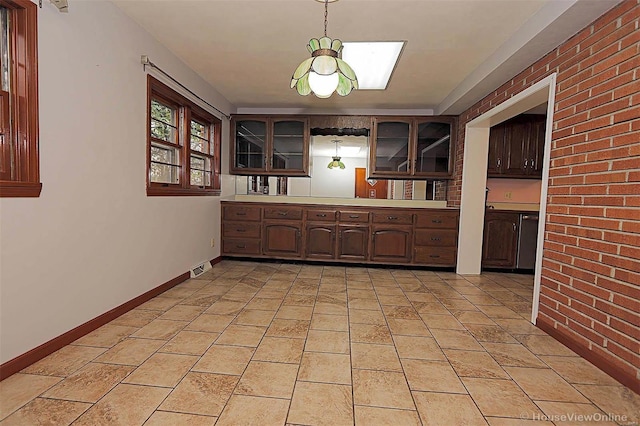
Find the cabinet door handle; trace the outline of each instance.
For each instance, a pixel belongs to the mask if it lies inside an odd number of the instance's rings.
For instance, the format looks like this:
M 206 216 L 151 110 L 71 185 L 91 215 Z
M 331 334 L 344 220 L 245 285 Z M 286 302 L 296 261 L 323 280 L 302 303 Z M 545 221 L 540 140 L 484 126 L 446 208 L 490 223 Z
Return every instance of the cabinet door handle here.
M 246 232 L 246 229 L 240 228 L 238 228 L 237 230 L 236 228 L 236 232 L 238 232 L 242 233 Z
M 359 218 L 359 215 L 349 215 L 349 219 L 350 218 L 354 219 Z
M 286 212 L 279 212 L 277 213 L 281 216 L 287 216 L 288 213 Z
M 437 219 L 433 219 L 432 222 L 432 223 L 436 223 L 437 224 L 442 223 L 442 220 Z
M 531 161 L 531 168 L 534 168 L 535 162 L 533 158 Z
M 236 215 L 239 216 L 246 216 L 246 212 L 237 212 Z
M 528 164 L 528 159 L 525 159 L 524 166 L 526 169 Z
M 432 255 L 429 256 L 432 258 L 438 258 L 441 256 L 437 255 L 432 254 Z
M 441 241 L 441 238 L 439 237 L 431 237 L 431 240 L 434 241 Z
M 325 217 L 328 215 L 324 214 L 316 214 L 317 217 Z
M 236 245 L 236 248 L 242 249 L 246 248 L 246 245 Z
M 399 218 L 395 216 L 387 216 L 387 219 L 390 220 L 396 220 Z
M 516 223 L 512 223 L 513 230 L 515 233 L 516 229 L 516 225 L 517 227 Z
M 497 160 L 497 167 L 499 168 L 501 165 L 501 160 L 499 157 Z

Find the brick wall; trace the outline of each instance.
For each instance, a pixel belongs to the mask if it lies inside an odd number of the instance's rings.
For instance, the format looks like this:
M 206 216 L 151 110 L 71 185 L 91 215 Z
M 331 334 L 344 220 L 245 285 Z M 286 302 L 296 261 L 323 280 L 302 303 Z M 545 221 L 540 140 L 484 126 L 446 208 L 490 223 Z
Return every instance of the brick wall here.
M 409 200 L 413 199 L 413 181 L 411 180 L 405 180 L 404 183 L 404 198 L 402 199 Z
M 538 324 L 616 378 L 639 392 L 640 365 L 640 82 L 640 0 L 626 0 L 480 101 L 460 116 L 459 141 L 456 151 L 455 180 L 449 184 L 448 205 L 459 206 L 460 201 L 465 124 L 550 74 L 557 71 L 556 99 L 554 111 L 549 189 Z

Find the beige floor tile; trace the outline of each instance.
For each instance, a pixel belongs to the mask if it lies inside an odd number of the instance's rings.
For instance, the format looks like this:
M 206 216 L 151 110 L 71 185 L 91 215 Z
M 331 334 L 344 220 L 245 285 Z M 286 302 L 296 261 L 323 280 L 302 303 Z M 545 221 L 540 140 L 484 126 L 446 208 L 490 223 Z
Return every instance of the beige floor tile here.
M 185 331 L 183 330 L 161 348 L 160 352 L 181 354 L 202 356 L 218 337 L 220 333 L 209 333 L 189 331 Z
M 368 310 L 381 311 L 381 307 L 377 299 L 363 298 L 352 298 L 354 299 L 349 299 L 348 304 L 348 308 L 351 309 L 364 310 Z
M 322 330 L 337 331 L 348 331 L 349 320 L 348 316 L 335 315 L 321 314 L 313 314 L 311 320 L 310 329 Z
M 193 331 L 220 333 L 234 320 L 235 316 L 231 315 L 202 314 L 188 325 L 184 330 Z
M 448 362 L 444 361 L 418 360 L 414 359 L 403 359 L 401 362 L 411 391 L 426 391 L 456 393 L 467 393 L 455 372 Z
M 349 300 L 354 299 L 367 299 L 376 300 L 377 298 L 376 293 L 372 288 L 368 289 L 354 288 L 349 288 L 347 292 Z
M 175 387 L 197 361 L 200 358 L 196 356 L 160 353 L 157 353 L 153 355 L 121 382 L 125 383 L 163 387 Z
M 358 405 L 365 405 L 381 407 L 415 410 L 415 406 L 404 375 L 405 374 L 393 372 L 366 370 L 353 370 L 353 383 L 354 403 Z
M 412 306 L 408 298 L 402 294 L 401 290 L 399 295 L 391 294 L 378 294 L 378 300 L 381 305 L 409 306 Z
M 311 320 L 313 311 L 313 307 L 309 306 L 299 306 L 290 305 L 286 306 L 282 306 L 277 312 L 275 318 L 280 319 L 307 320 L 305 321 Z
M 161 319 L 183 321 L 192 321 L 200 315 L 206 308 L 198 306 L 180 305 L 176 305 L 168 310 L 159 317 Z
M 225 346 L 216 343 L 204 354 L 192 369 L 194 371 L 223 374 L 236 375 L 242 375 L 253 355 L 254 349 L 249 347 L 233 346 Z
M 164 312 L 181 302 L 183 299 L 179 298 L 158 296 L 140 305 L 137 309 Z
M 205 312 L 206 314 L 227 315 L 236 315 L 240 313 L 245 306 L 247 304 L 243 302 L 224 300 L 221 299 L 209 307 Z
M 359 343 L 352 343 L 351 350 L 352 368 L 357 369 L 363 369 L 398 372 L 402 372 L 402 367 L 395 347 L 388 345 L 378 345 Z
M 207 293 L 202 293 L 198 292 L 186 298 L 180 303 L 181 305 L 198 306 L 205 308 L 207 308 L 220 299 L 220 296 Z
M 512 334 L 532 334 L 545 335 L 546 333 L 534 325 L 530 321 L 523 319 L 496 319 L 496 323 L 502 327 L 503 329 Z
M 338 304 L 329 302 L 317 302 L 314 307 L 314 314 L 342 315 L 348 315 L 347 303 L 342 303 Z
M 402 319 L 419 320 L 421 319 L 416 310 L 411 306 L 391 306 L 385 305 L 383 307 L 383 311 L 387 319 L 392 318 Z
M 506 417 L 510 417 L 519 419 L 524 418 L 533 418 L 542 414 L 542 413 L 522 390 L 512 380 L 473 378 L 462 378 L 463 383 L 484 416 Z
M 160 410 L 214 416 L 219 416 L 232 393 L 239 379 L 237 376 L 215 374 L 195 372 L 190 372 L 184 378 L 159 407 Z
M 449 314 L 444 315 L 438 314 L 434 314 L 420 313 L 420 316 L 426 325 L 430 329 L 436 329 L 459 330 L 465 330 L 465 328 L 453 315 Z
M 175 426 L 179 425 L 200 426 L 213 426 L 219 418 L 211 416 L 205 416 L 189 414 L 160 411 L 155 411 L 149 419 L 144 424 L 144 426 Z
M 161 297 L 168 297 L 184 299 L 194 294 L 197 290 L 197 289 L 186 287 L 176 286 L 162 293 Z
M 478 308 L 487 315 L 493 319 L 508 318 L 521 319 L 520 315 L 511 309 L 504 306 L 499 306 L 479 305 Z
M 236 318 L 233 322 L 235 324 L 244 325 L 263 326 L 265 327 L 269 325 L 274 317 L 274 311 L 252 310 L 245 309 L 238 314 Z
M 439 302 L 412 302 L 415 309 L 419 314 L 442 315 L 451 315 L 450 311 L 443 305 Z
M 105 348 L 100 348 L 84 346 L 69 345 L 64 347 L 26 368 L 21 371 L 23 373 L 66 377 L 96 358 L 100 355 L 105 352 Z
M 454 310 L 452 313 L 460 323 L 467 325 L 470 324 L 474 324 L 495 325 L 495 322 L 485 314 L 482 312 L 476 311 L 472 311 Z
M 90 363 L 67 378 L 43 394 L 43 397 L 95 403 L 133 371 L 135 367 L 129 366 L 95 363 Z
M 425 292 L 407 292 L 406 290 L 405 294 L 407 298 L 408 299 L 413 302 L 420 302 L 431 303 L 438 302 L 438 300 L 433 294 Z
M 162 313 L 159 311 L 145 310 L 137 308 L 122 315 L 110 322 L 110 324 L 140 328 L 146 325 L 150 322 L 157 318 Z
M 297 382 L 295 388 L 287 420 L 288 424 L 300 424 L 324 426 L 348 426 L 353 425 L 353 409 L 352 390 L 350 386 L 333 384 L 302 382 Z
M 532 352 L 537 355 L 546 355 L 569 356 L 578 357 L 575 353 L 559 342 L 552 337 L 547 335 L 515 335 L 514 337 Z
M 501 366 L 530 367 L 545 368 L 546 366 L 542 361 L 526 348 L 522 345 L 516 344 L 490 343 L 483 343 L 483 345 L 486 349 Z
M 254 326 L 234 325 L 232 324 L 227 327 L 224 332 L 220 335 L 216 341 L 217 344 L 226 345 L 246 346 L 251 347 L 257 347 L 267 328 Z
M 113 425 L 131 426 L 142 425 L 169 393 L 170 389 L 147 386 L 139 386 L 133 385 L 121 384 L 117 386 L 107 395 L 82 415 L 74 424 L 78 426 Z
M 350 325 L 350 338 L 351 342 L 383 344 L 393 344 L 393 342 L 389 328 L 385 325 L 363 324 L 354 323 Z
M 264 310 L 277 311 L 281 304 L 282 300 L 278 298 L 266 298 L 256 297 L 250 301 L 245 307 L 245 309 L 258 310 Z
M 123 340 L 140 329 L 139 328 L 107 324 L 80 338 L 72 343 L 74 345 L 101 347 L 109 348 L 114 346 L 119 342 Z
M 298 370 L 298 366 L 293 364 L 286 364 L 256 361 L 251 361 L 241 378 L 235 392 L 237 394 L 281 398 L 291 398 Z
M 304 295 L 288 294 L 283 301 L 283 305 L 309 306 L 314 306 L 316 297 L 313 295 Z
M 414 426 L 422 426 L 417 411 L 374 407 L 355 405 L 355 426 L 387 426 L 391 425 Z
M 515 418 L 493 417 L 485 417 L 490 426 L 554 426 L 554 423 L 548 421 L 538 420 L 534 420 Z
M 373 310 L 353 309 L 349 309 L 349 323 L 353 324 L 356 323 L 365 324 L 386 325 L 386 320 L 381 310 Z
M 425 324 L 422 320 L 399 319 L 393 318 L 388 319 L 388 325 L 393 335 L 407 335 L 420 336 L 431 337 L 431 334 L 428 330 Z
M 300 338 L 305 338 L 307 334 L 310 325 L 310 321 L 286 319 L 274 319 L 267 330 L 266 336 L 273 337 Z
M 615 426 L 618 424 L 614 421 L 608 421 L 610 418 L 603 412 L 594 405 L 586 403 L 585 404 L 547 401 L 536 401 L 536 405 L 542 410 L 547 417 L 562 426 L 594 425 L 611 426 Z
M 302 358 L 297 378 L 300 381 L 304 381 L 328 383 L 351 385 L 351 363 L 350 356 L 346 354 L 339 354 L 315 352 L 305 352 Z
M 69 425 L 83 413 L 92 406 L 92 404 L 70 401 L 40 398 L 36 398 L 1 422 L 3 426 L 18 426 L 43 425 L 58 426 Z
M 627 424 L 640 423 L 640 396 L 629 389 L 621 385 L 611 386 L 589 385 L 579 384 L 574 387 L 589 399 L 593 403 L 606 413 L 614 414 L 617 416 L 626 416 L 622 423 L 626 422 Z
M 575 384 L 589 384 L 610 385 L 617 386 L 618 382 L 608 375 L 583 358 L 559 356 L 540 356 L 539 358 L 555 371 L 563 377 L 567 382 Z
M 487 424 L 482 415 L 469 395 L 463 395 L 447 393 L 423 392 L 414 392 L 412 393 L 423 424 L 436 426 L 440 425 L 444 426 L 455 425 L 466 425 L 470 426 Z
M 168 320 L 156 319 L 137 331 L 131 336 L 134 337 L 152 339 L 170 340 L 172 338 L 190 322 L 182 321 Z
M 478 342 L 468 331 L 456 330 L 433 329 L 431 332 L 438 344 L 441 348 L 484 351 L 483 347 Z
M 472 303 L 465 299 L 464 299 L 462 295 L 457 295 L 458 298 L 440 298 L 441 303 L 450 311 L 457 310 L 478 311 L 478 307 L 477 307 Z
M 531 399 L 538 400 L 584 403 L 588 402 L 582 395 L 556 373 L 550 369 L 544 369 L 517 367 L 505 367 L 506 371 L 521 388 L 528 394 Z
M 0 420 L 1 420 L 39 395 L 62 380 L 58 377 L 45 376 L 17 373 L 0 382 Z
M 507 379 L 511 378 L 507 374 L 493 358 L 487 352 L 471 351 L 455 350 L 445 349 L 444 353 L 459 377 L 465 377 L 494 378 L 501 379 Z
M 305 345 L 305 351 L 316 352 L 345 353 L 349 353 L 349 333 L 345 332 L 318 330 L 310 330 L 307 337 Z
M 127 338 L 116 345 L 97 358 L 95 362 L 114 364 L 130 365 L 137 366 L 141 364 L 150 356 L 166 343 L 164 340 L 143 339 L 135 338 Z
M 467 329 L 477 341 L 482 342 L 509 343 L 518 343 L 512 336 L 497 325 L 469 324 L 465 324 Z
M 283 338 L 271 337 L 266 336 L 262 340 L 255 353 L 253 360 L 259 361 L 278 362 L 282 363 L 299 364 L 301 359 L 305 343 L 304 339 Z
M 286 420 L 290 401 L 285 399 L 268 398 L 242 395 L 233 395 L 230 399 L 223 411 L 216 425 L 221 426 L 283 425 Z
M 394 336 L 393 339 L 400 358 L 407 358 L 433 360 L 446 360 L 446 359 L 442 351 L 434 339 L 429 337 L 411 336 Z

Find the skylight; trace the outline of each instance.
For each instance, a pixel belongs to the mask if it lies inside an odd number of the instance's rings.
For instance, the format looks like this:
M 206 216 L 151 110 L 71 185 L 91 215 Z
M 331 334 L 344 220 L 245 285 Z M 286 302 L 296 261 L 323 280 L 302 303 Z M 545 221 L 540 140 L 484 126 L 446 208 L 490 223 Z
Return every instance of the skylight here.
M 403 40 L 399 42 L 344 42 L 342 54 L 342 59 L 352 67 L 356 74 L 360 90 L 385 90 L 405 43 Z

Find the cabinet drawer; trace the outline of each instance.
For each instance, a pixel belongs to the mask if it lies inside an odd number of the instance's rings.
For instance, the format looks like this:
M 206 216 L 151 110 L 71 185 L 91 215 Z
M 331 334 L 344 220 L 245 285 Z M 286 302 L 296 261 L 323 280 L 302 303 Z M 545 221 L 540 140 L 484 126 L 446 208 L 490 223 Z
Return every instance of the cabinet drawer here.
M 261 224 L 259 223 L 229 222 L 225 222 L 223 226 L 223 237 L 228 238 L 259 238 L 260 234 Z
M 457 248 L 425 247 L 415 247 L 414 263 L 418 264 L 422 264 L 444 266 L 455 266 L 456 262 L 456 256 Z
M 457 243 L 457 230 L 437 230 L 419 229 L 415 231 L 415 246 L 427 246 L 450 247 L 455 247 Z
M 413 223 L 413 213 L 396 213 L 391 211 L 389 212 L 373 212 L 373 223 L 390 224 L 409 224 L 409 225 Z
M 223 205 L 223 220 L 240 221 L 260 221 L 261 217 L 261 208 L 254 206 Z
M 260 240 L 242 239 L 223 239 L 223 253 L 228 254 L 238 254 L 257 255 L 261 255 L 260 244 Z
M 310 209 L 306 211 L 306 217 L 307 221 L 320 221 L 335 222 L 336 218 L 336 210 L 326 209 Z
M 264 215 L 265 219 L 277 219 L 298 220 L 302 219 L 302 207 L 264 207 Z
M 339 219 L 341 222 L 358 223 L 369 223 L 369 213 L 361 211 L 339 211 Z
M 428 213 L 419 213 L 416 218 L 416 227 L 421 228 L 436 228 L 440 229 L 444 228 L 451 229 L 456 229 L 458 222 L 458 212 L 432 212 Z

